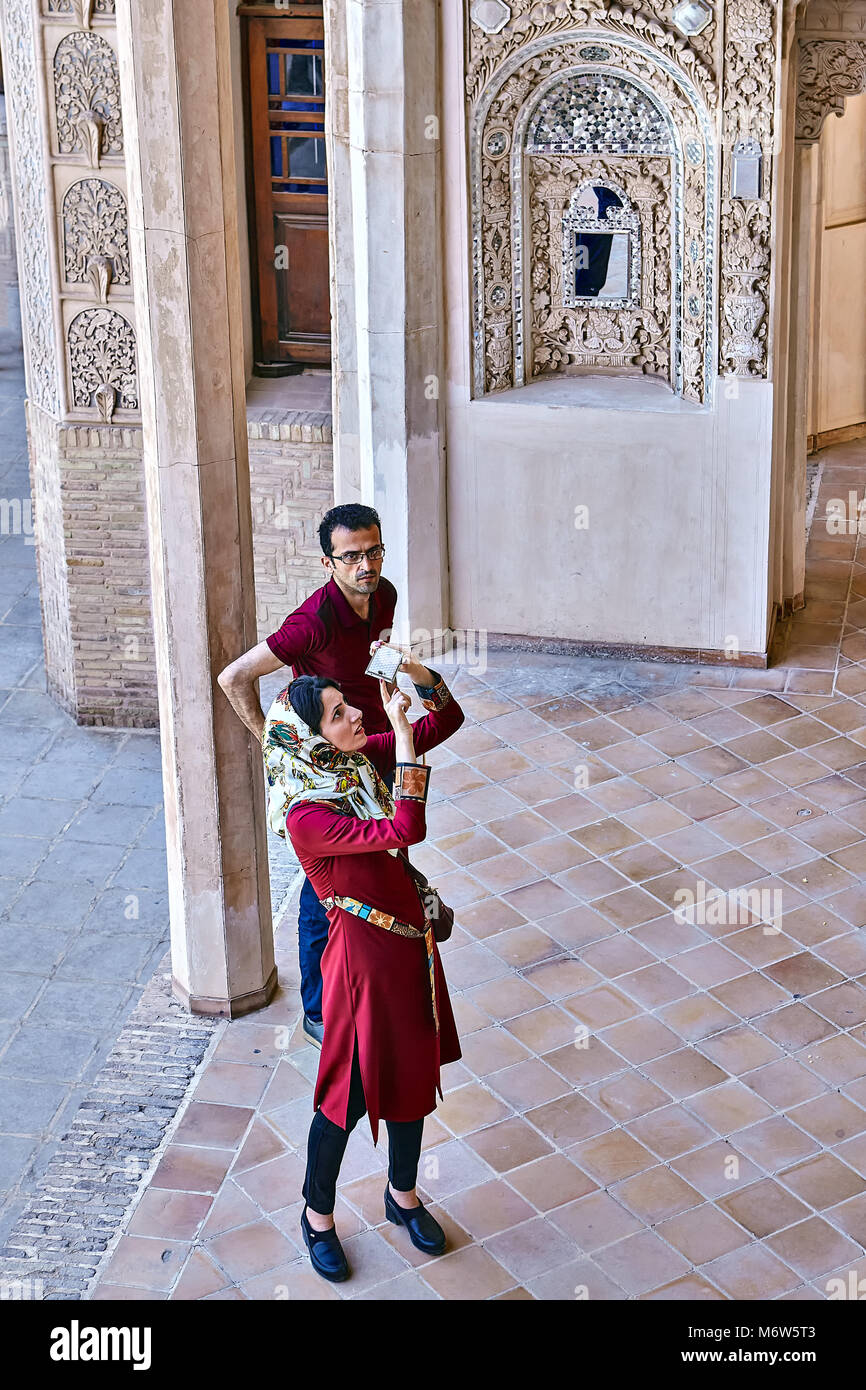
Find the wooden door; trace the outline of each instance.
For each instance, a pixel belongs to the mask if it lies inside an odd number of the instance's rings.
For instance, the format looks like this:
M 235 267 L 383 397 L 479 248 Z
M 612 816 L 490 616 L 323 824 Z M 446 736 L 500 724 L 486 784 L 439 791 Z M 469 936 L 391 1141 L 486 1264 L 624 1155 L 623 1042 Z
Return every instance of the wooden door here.
M 293 4 L 285 15 L 244 14 L 247 90 L 250 239 L 252 250 L 257 364 L 329 365 L 331 360 L 329 283 L 328 196 L 324 125 L 325 109 L 324 31 L 321 6 Z

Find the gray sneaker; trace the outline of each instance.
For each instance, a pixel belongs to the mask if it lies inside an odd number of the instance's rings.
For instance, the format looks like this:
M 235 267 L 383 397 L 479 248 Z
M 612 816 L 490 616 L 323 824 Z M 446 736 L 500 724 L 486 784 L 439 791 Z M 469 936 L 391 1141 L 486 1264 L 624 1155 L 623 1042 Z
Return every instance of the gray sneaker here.
M 305 1014 L 303 1020 L 302 1030 L 307 1041 L 316 1048 L 320 1050 L 322 1045 L 324 1033 L 324 1026 L 323 1021 L 315 1021 Z

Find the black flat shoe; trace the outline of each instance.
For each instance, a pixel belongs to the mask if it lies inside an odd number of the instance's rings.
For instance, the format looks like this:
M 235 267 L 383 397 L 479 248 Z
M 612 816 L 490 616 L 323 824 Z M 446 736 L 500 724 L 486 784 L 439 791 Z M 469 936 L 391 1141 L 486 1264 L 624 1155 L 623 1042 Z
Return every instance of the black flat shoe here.
M 386 1184 L 385 1195 L 385 1215 L 392 1223 L 405 1226 L 408 1231 L 412 1244 L 425 1254 L 436 1255 L 444 1253 L 446 1246 L 446 1235 L 442 1228 L 419 1199 L 419 1206 L 411 1208 L 403 1208 L 395 1201 L 390 1192 L 390 1186 Z
M 301 1228 L 313 1267 L 322 1277 L 333 1282 L 339 1282 L 349 1278 L 350 1270 L 341 1244 L 334 1228 L 321 1232 L 314 1230 L 309 1224 L 306 1214 L 306 1204 L 301 1215 Z

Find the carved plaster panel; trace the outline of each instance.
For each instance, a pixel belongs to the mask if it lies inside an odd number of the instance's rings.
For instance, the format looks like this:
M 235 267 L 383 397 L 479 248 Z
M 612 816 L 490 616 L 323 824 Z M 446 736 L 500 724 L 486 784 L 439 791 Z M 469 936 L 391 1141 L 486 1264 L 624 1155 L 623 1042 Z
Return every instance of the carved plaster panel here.
M 720 366 L 724 373 L 745 377 L 766 378 L 768 371 L 767 339 L 769 307 L 771 210 L 773 170 L 777 6 L 770 0 L 728 0 L 725 13 L 724 123 L 720 243 L 722 263 L 721 276 L 722 312 Z M 743 200 L 730 196 L 734 145 L 741 140 L 756 141 L 761 151 L 762 187 L 758 198 Z
M 92 32 L 76 31 L 65 36 L 58 45 L 54 57 L 54 85 L 58 149 L 61 154 L 83 153 L 92 167 L 97 167 L 103 155 L 123 155 L 123 141 L 118 66 L 114 50 L 101 36 Z
M 115 0 L 42 0 L 43 12 L 46 16 L 55 15 L 72 15 L 82 29 L 89 29 L 94 16 L 113 18 L 115 14 Z
M 137 412 L 139 406 L 134 332 L 129 322 L 119 314 L 107 308 L 88 308 L 77 314 L 70 323 L 67 334 L 73 405 L 79 409 L 97 409 L 103 422 L 110 423 L 116 408 Z
M 56 347 L 49 252 L 46 195 L 47 181 L 39 116 L 41 105 L 36 76 L 37 57 L 30 0 L 6 0 L 5 49 L 2 57 L 8 98 L 7 111 L 14 150 L 15 184 L 19 222 L 18 253 L 21 259 L 21 304 L 27 359 L 28 393 L 44 411 L 55 415 L 59 412 Z
M 819 138 L 825 119 L 830 114 L 843 115 L 846 97 L 861 94 L 866 88 L 866 40 L 846 41 L 825 40 L 801 42 L 799 46 L 798 84 L 795 133 L 798 140 L 811 143 Z
M 627 368 L 671 378 L 671 159 L 646 159 L 611 156 L 556 161 L 536 156 L 529 163 L 531 245 L 530 258 L 531 376 L 582 366 Z M 563 284 L 563 226 L 573 195 L 584 184 L 599 181 L 608 187 L 622 189 L 640 222 L 640 245 L 651 249 L 651 254 L 640 257 L 639 304 L 616 310 L 602 304 L 568 306 Z
M 809 37 L 821 38 L 866 36 L 866 0 L 809 0 L 799 8 L 796 24 L 798 37 L 802 39 Z
M 65 279 L 71 283 L 92 283 L 100 301 L 105 302 L 111 283 L 130 285 L 127 205 L 121 190 L 104 179 L 88 178 L 73 183 L 65 192 L 62 208 L 63 254 Z
M 641 306 L 658 326 L 649 332 L 622 318 L 607 340 L 637 345 L 631 354 L 622 347 L 608 356 L 628 359 L 628 367 L 659 372 L 662 359 L 673 389 L 700 403 L 706 399 L 714 360 L 713 327 L 714 134 L 709 112 L 688 76 L 666 58 L 632 38 L 619 38 L 594 30 L 574 38 L 536 42 L 504 62 L 474 111 L 472 138 L 474 274 L 475 394 L 522 385 L 528 373 L 564 370 L 587 359 L 583 346 L 561 352 L 548 348 L 555 332 L 564 332 L 567 343 L 578 343 L 573 309 L 553 323 L 547 310 L 543 328 L 536 320 L 554 283 L 537 284 L 543 274 L 538 253 L 524 266 L 524 246 L 530 249 L 547 215 L 529 172 L 537 155 L 550 156 L 544 176 L 555 181 L 554 156 L 620 156 L 641 157 L 631 170 L 659 189 L 669 187 L 665 204 L 669 209 L 667 310 L 661 319 L 658 301 Z M 653 154 L 667 154 L 668 183 L 646 164 Z M 606 323 L 635 309 L 599 309 Z M 565 202 L 574 183 L 559 168 Z M 525 226 L 529 198 L 534 197 L 531 228 Z M 600 102 L 592 84 L 606 88 L 610 96 Z M 556 245 L 547 259 L 557 263 Z M 530 304 L 529 323 L 524 301 Z
M 614 36 L 618 33 L 636 38 L 677 63 L 690 76 L 711 108 L 716 102 L 719 35 L 715 17 L 700 34 L 685 38 L 672 25 L 670 16 L 678 0 L 654 0 L 641 4 L 634 0 L 605 4 L 592 0 L 510 0 L 510 20 L 497 33 L 488 33 L 477 24 L 469 23 L 468 62 L 466 81 L 468 99 L 472 102 L 477 100 L 507 59 L 536 40 L 567 36 L 572 31 L 601 26 Z

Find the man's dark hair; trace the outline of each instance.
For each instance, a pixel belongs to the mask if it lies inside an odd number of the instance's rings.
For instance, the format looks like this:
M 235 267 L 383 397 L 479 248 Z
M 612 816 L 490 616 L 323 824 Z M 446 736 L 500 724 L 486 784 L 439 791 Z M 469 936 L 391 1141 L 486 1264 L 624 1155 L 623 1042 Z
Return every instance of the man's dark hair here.
M 326 513 L 319 527 L 319 537 L 323 554 L 329 557 L 333 556 L 332 536 L 335 528 L 342 527 L 352 532 L 377 526 L 381 539 L 381 523 L 379 515 L 374 508 L 361 504 L 351 503 L 335 506 Z
M 321 734 L 321 723 L 324 713 L 322 693 L 325 689 L 330 687 L 340 691 L 339 685 L 334 681 L 326 677 L 309 675 L 302 675 L 291 682 L 287 689 L 288 699 L 294 710 L 315 734 Z

